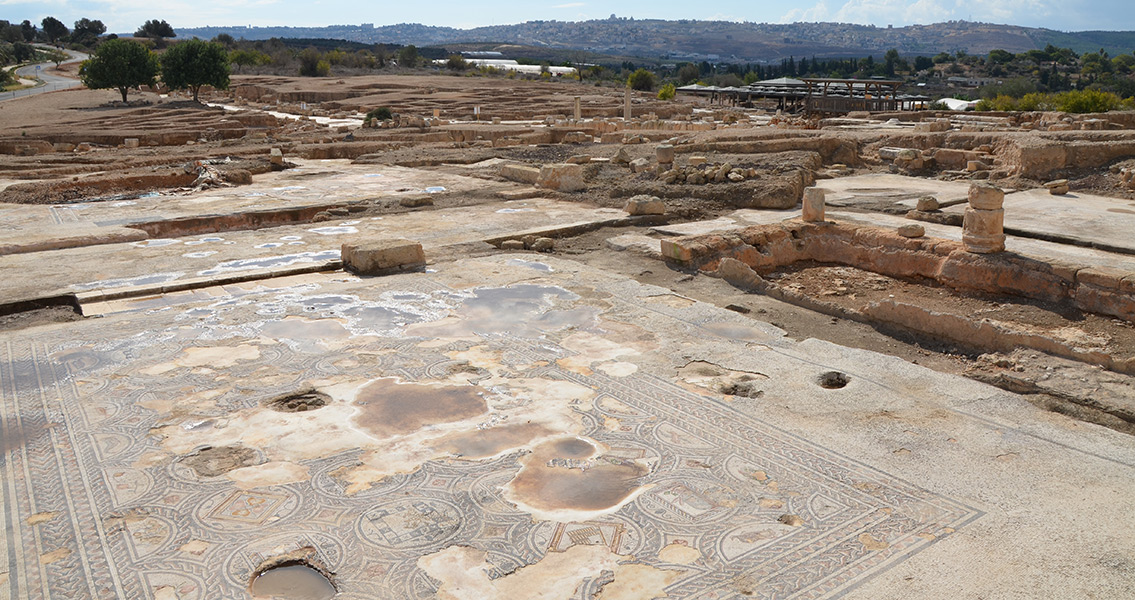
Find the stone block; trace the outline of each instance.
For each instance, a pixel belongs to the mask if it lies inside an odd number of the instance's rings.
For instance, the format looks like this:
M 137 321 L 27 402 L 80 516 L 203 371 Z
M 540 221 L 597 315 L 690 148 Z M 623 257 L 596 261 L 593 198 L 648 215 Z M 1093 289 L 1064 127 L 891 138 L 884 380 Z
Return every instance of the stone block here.
M 897 228 L 898 235 L 907 238 L 920 238 L 925 236 L 925 230 L 923 226 L 918 224 L 906 224 Z
M 639 158 L 631 161 L 630 166 L 633 173 L 641 173 L 650 170 L 653 166 L 650 160 L 645 158 Z
M 370 242 L 342 244 L 341 256 L 345 268 L 360 275 L 374 275 L 423 267 L 426 263 L 425 254 L 420 243 L 402 239 L 392 239 Z
M 823 222 L 825 219 L 825 191 L 823 188 L 811 187 L 804 190 L 802 202 L 802 217 L 805 222 Z
M 1065 179 L 1061 179 L 1048 182 L 1044 184 L 1051 195 L 1065 195 L 1070 191 L 1069 182 Z
M 923 196 L 918 199 L 916 206 L 916 210 L 921 211 L 930 211 L 939 210 L 940 204 L 936 198 L 932 196 Z
M 998 210 L 1003 207 L 1004 193 L 1001 189 L 991 184 L 982 182 L 984 183 L 971 183 L 968 193 L 968 199 L 970 207 L 980 210 Z
M 540 169 L 530 166 L 514 164 L 506 164 L 501 167 L 500 174 L 503 178 L 513 181 L 531 184 L 536 184 L 540 176 Z
M 587 187 L 583 177 L 583 169 L 579 164 L 545 164 L 540 170 L 536 185 L 542 188 L 565 192 L 570 192 L 583 190 Z
M 524 242 L 520 240 L 504 240 L 500 245 L 501 250 L 524 250 L 525 246 Z
M 643 195 L 639 195 L 630 198 L 624 206 L 624 210 L 630 215 L 660 215 L 665 213 L 665 205 L 661 199 L 655 196 Z
M 274 165 L 284 165 L 284 159 L 281 148 L 272 148 L 270 151 L 270 163 Z
M 591 162 L 591 157 L 587 155 L 575 155 L 568 158 L 566 162 L 570 164 L 587 164 Z
M 703 165 L 707 163 L 707 158 L 704 156 L 690 156 L 689 161 L 689 165 L 694 167 Z
M 137 148 L 140 146 L 140 142 L 138 138 L 124 138 L 124 148 Z
M 530 245 L 531 250 L 539 252 L 550 252 L 554 247 L 554 239 L 546 237 L 538 237 Z
M 569 132 L 564 135 L 563 143 L 578 144 L 585 143 L 589 143 L 593 141 L 593 137 L 583 132 Z
M 675 154 L 674 147 L 669 144 L 664 144 L 656 147 L 656 159 L 659 164 L 671 164 L 674 162 Z

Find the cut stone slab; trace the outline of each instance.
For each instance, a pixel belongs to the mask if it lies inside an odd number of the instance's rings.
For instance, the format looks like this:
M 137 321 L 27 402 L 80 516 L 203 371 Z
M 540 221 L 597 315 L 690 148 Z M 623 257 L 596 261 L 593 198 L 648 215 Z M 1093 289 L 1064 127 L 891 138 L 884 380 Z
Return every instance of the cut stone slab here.
M 734 219 L 726 217 L 722 217 L 712 220 L 691 222 L 687 223 L 663 225 L 652 228 L 652 232 L 664 235 L 674 236 L 699 235 L 719 231 L 739 228 L 747 225 L 740 224 Z
M 564 192 L 580 191 L 586 189 L 586 183 L 583 177 L 583 170 L 579 164 L 553 164 L 541 166 L 536 183 L 538 187 Z
M 895 203 L 913 210 L 916 206 L 919 198 L 925 196 L 935 196 L 943 207 L 966 202 L 969 184 L 965 182 L 942 181 L 892 174 L 867 174 L 829 179 L 822 182 L 826 191 L 826 203 L 828 207 L 848 207 L 860 205 L 877 205 L 881 203 Z
M 656 257 L 660 255 L 660 240 L 641 234 L 623 234 L 605 240 L 605 245 L 613 250 L 620 251 L 630 251 L 650 256 Z
M 612 223 L 627 218 L 623 210 L 543 199 L 483 203 L 473 206 L 396 214 L 375 218 L 299 224 L 258 230 L 246 230 L 80 247 L 4 256 L 0 263 L 0 298 L 16 301 L 87 291 L 175 281 L 248 270 L 321 263 L 339 259 L 341 244 L 362 240 L 404 237 L 420 241 L 428 254 L 439 247 L 512 238 L 530 234 L 540 237 L 563 231 L 581 230 L 599 223 Z
M 1006 250 L 1026 256 L 1031 256 L 1046 262 L 1060 262 L 1106 268 L 1135 273 L 1135 255 L 1116 253 L 1089 247 L 1084 247 L 1009 234 L 1006 238 Z M 828 212 L 828 219 L 838 222 L 859 223 L 887 228 L 896 228 L 910 223 L 910 220 L 900 216 L 877 213 Z M 944 239 L 962 242 L 962 227 L 926 222 L 922 222 L 927 237 Z M 1047 191 L 1041 190 L 1044 197 L 1048 197 Z M 1014 195 L 1006 195 L 1007 201 Z
M 346 269 L 361 275 L 377 275 L 399 270 L 408 270 L 423 267 L 427 262 L 421 243 L 403 239 L 391 239 L 358 243 L 347 243 L 342 245 L 341 254 L 343 264 Z
M 1053 197 L 1045 187 L 1006 194 L 1004 199 L 1005 229 L 1007 233 L 1131 254 L 1135 253 L 1135 201 L 1112 198 L 1077 192 Z M 943 212 L 964 214 L 964 206 L 949 207 Z

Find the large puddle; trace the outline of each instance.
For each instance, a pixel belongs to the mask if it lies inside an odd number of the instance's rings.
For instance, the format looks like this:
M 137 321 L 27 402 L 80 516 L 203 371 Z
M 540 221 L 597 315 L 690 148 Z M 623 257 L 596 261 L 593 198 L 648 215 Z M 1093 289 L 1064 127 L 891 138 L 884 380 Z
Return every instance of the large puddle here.
M 336 590 L 327 578 L 316 570 L 303 564 L 292 564 L 269 569 L 258 575 L 251 583 L 250 590 L 256 598 L 272 598 L 276 600 L 329 600 L 335 596 Z
M 412 433 L 426 426 L 459 421 L 485 414 L 489 409 L 477 386 L 448 386 L 401 383 L 393 378 L 383 378 L 370 383 L 360 389 L 353 404 L 360 409 L 354 418 L 355 424 L 378 438 L 384 438 Z
M 550 435 L 555 432 L 542 424 L 526 423 L 486 428 L 468 432 L 463 432 L 444 437 L 434 442 L 433 446 L 439 450 L 460 458 L 472 460 L 488 458 L 510 449 L 523 447 L 538 438 Z
M 648 467 L 629 460 L 599 456 L 599 448 L 587 440 L 576 437 L 566 437 L 549 441 L 537 446 L 524 461 L 524 465 L 508 486 L 511 498 L 541 511 L 600 511 L 618 506 L 640 487 L 640 481 L 649 471 Z

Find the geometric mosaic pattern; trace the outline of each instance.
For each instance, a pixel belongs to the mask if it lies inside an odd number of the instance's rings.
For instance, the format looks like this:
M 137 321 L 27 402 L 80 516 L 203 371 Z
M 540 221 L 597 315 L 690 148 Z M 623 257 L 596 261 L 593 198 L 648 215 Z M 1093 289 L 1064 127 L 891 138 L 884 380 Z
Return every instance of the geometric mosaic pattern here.
M 610 446 L 615 456 L 653 459 L 652 487 L 613 515 L 591 523 L 536 522 L 501 497 L 501 488 L 518 470 L 517 454 L 487 461 L 431 461 L 412 474 L 391 477 L 350 497 L 336 473 L 357 460 L 354 451 L 308 462 L 310 481 L 245 491 L 223 477 L 202 479 L 176 463 L 149 465 L 145 458 L 159 443 L 149 434 L 157 415 L 143 406 L 148 395 L 183 393 L 186 387 L 208 386 L 208 376 L 186 376 L 175 381 L 126 377 L 135 361 L 176 355 L 182 344 L 174 340 L 151 340 L 143 351 L 113 337 L 115 327 L 89 322 L 52 330 L 59 339 L 10 339 L 0 344 L 0 497 L 5 535 L 0 535 L 0 598 L 168 598 L 198 599 L 241 598 L 256 565 L 279 550 L 311 545 L 336 577 L 343 598 L 429 598 L 438 584 L 416 567 L 417 557 L 458 543 L 487 551 L 495 578 L 576 544 L 600 544 L 663 568 L 683 569 L 686 575 L 666 590 L 674 598 L 833 598 L 981 516 L 973 508 L 906 483 L 765 423 L 726 404 L 652 376 L 582 375 L 555 367 L 555 360 L 571 353 L 549 341 L 495 335 L 482 342 L 508 350 L 503 356 L 514 365 L 543 364 L 523 376 L 567 380 L 599 391 L 593 403 L 576 407 L 587 425 L 585 435 Z M 370 338 L 368 348 L 397 348 L 398 354 L 369 372 L 412 380 L 430 379 L 447 360 L 444 347 L 426 351 L 394 338 Z M 300 380 L 313 372 L 334 373 L 329 357 L 279 346 L 269 362 Z M 671 543 L 697 547 L 702 558 L 688 567 L 658 563 L 658 550 Z M 776 521 L 785 512 L 801 516 L 804 524 L 796 528 Z M 603 581 L 582 584 L 577 597 L 590 598 Z M 602 426 L 604 417 L 616 417 L 622 426 L 613 432 Z

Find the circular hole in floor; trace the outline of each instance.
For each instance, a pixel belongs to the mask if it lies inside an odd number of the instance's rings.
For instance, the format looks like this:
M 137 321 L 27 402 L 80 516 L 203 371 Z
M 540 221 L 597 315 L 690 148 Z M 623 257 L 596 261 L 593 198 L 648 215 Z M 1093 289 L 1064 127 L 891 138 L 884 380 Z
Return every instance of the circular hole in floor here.
M 844 387 L 849 383 L 850 379 L 846 374 L 836 371 L 828 371 L 820 375 L 818 379 L 818 384 L 825 389 L 839 389 Z
M 327 405 L 330 401 L 330 397 L 323 393 L 312 390 L 307 390 L 274 398 L 264 403 L 270 409 L 280 412 L 304 412 L 318 409 Z
M 301 560 L 283 562 L 257 572 L 252 579 L 249 590 L 255 597 L 272 598 L 276 600 L 331 600 L 338 592 L 327 576 L 320 570 Z

